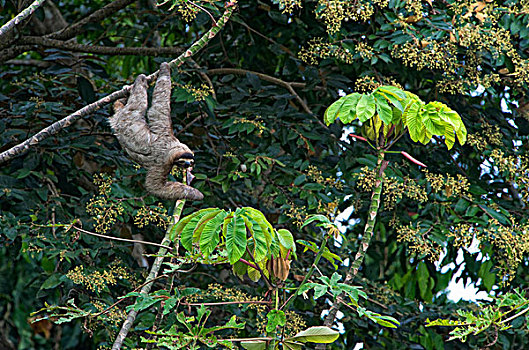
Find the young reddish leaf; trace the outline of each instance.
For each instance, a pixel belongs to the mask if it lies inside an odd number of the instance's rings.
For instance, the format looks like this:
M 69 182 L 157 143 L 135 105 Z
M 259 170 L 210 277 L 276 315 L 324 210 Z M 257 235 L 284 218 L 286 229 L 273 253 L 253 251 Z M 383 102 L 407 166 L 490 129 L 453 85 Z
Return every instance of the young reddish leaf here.
M 415 164 L 425 167 L 428 167 L 425 164 L 419 161 L 414 158 L 409 154 L 407 152 L 401 151 L 401 154 L 409 160 Z
M 366 141 L 367 143 L 367 139 L 363 137 L 353 134 L 349 134 L 349 136 L 355 139 L 360 139 L 358 140 Z

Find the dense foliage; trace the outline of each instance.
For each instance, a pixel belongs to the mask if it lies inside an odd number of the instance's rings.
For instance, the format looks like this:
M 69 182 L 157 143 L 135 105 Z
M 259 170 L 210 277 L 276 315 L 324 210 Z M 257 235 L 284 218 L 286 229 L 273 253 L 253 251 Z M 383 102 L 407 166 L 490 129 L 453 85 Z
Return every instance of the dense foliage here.
M 342 334 L 331 347 L 347 350 L 362 342 L 365 348 L 414 349 L 529 348 L 526 323 L 529 238 L 528 82 L 529 6 L 525 1 L 281 0 L 272 2 L 244 1 L 208 45 L 173 71 L 172 118 L 176 136 L 196 151 L 195 186 L 205 194 L 204 202 L 185 203 L 183 217 L 205 208 L 218 208 L 212 218 L 238 217 L 248 226 L 250 207 L 261 211 L 280 242 L 290 231 L 297 245 L 289 241 L 277 247 L 265 240 L 256 269 L 238 262 L 254 257 L 258 246 L 256 230 L 247 229 L 243 250 L 223 256 L 228 246 L 225 233 L 181 231 L 188 241 L 176 240 L 149 296 L 137 293 L 146 281 L 145 262 L 152 264 L 159 247 L 146 244 L 146 260 L 127 242 L 111 240 L 90 233 L 160 243 L 171 223 L 174 204 L 146 195 L 143 185 L 145 171 L 129 161 L 110 130 L 107 119 L 112 112 L 110 103 L 0 164 L 0 349 L 85 349 L 110 348 L 129 310 L 140 312 L 124 344 L 129 347 L 144 347 L 153 342 L 170 347 L 175 337 L 185 346 L 234 337 L 253 338 L 283 330 L 293 349 L 317 333 L 321 341 L 335 340 L 323 328 L 323 311 L 344 292 L 347 296 L 333 325 Z M 174 60 L 203 35 L 231 3 L 176 1 L 157 6 L 151 1 L 116 0 L 112 2 L 48 1 L 0 40 L 0 152 L 4 152 L 54 122 L 131 83 L 137 74 L 157 71 L 160 62 Z M 360 138 L 372 139 L 360 115 L 324 119 L 325 110 L 342 96 L 367 96 L 383 86 L 410 92 L 396 99 L 392 108 L 414 95 L 430 116 L 432 132 L 408 127 L 384 158 L 389 162 L 383 174 L 377 173 L 377 151 Z M 383 177 L 380 204 L 363 264 L 352 283 L 344 278 L 362 244 L 372 195 L 378 177 Z M 454 277 L 491 294 L 492 301 L 455 303 L 448 299 L 448 284 Z M 27 1 L 0 0 L 0 26 L 29 5 Z M 257 270 L 276 267 L 281 294 L 273 292 Z M 468 134 L 465 144 L 457 133 L 460 123 L 447 132 L 452 109 L 460 116 Z M 325 225 L 301 225 L 312 213 L 331 220 Z M 383 101 L 370 115 L 390 119 Z M 287 299 L 302 282 L 307 283 L 296 299 Z M 439 123 L 438 111 L 446 111 L 447 119 Z

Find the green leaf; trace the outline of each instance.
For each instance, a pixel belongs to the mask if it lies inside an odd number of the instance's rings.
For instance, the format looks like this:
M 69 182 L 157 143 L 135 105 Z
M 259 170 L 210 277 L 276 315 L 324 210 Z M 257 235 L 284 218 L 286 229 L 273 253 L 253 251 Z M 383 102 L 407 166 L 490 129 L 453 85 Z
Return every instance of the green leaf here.
M 195 229 L 194 228 L 192 239 L 192 243 L 199 243 L 202 232 L 205 225 L 222 211 L 224 211 L 220 209 L 218 209 L 211 212 L 206 213 L 198 222 Z
M 445 143 L 449 151 L 452 148 L 455 142 L 455 131 L 452 125 L 445 125 L 445 134 L 444 132 L 445 139 Z
M 422 135 L 423 131 L 423 126 L 419 116 L 419 111 L 421 106 L 420 102 L 414 101 L 405 111 L 402 117 L 403 122 L 407 127 L 409 131 L 411 139 L 416 143 Z
M 315 221 L 318 221 L 324 224 L 331 224 L 330 220 L 325 216 L 320 214 L 315 214 L 317 215 L 313 215 L 306 219 L 302 226 L 300 227 L 302 228 L 306 226 Z
M 304 344 L 296 342 L 292 341 L 286 341 L 286 339 L 283 343 L 284 348 L 287 350 L 302 350 Z
M 508 219 L 502 214 L 491 208 L 485 205 L 481 205 L 482 209 L 487 212 L 490 216 L 499 221 L 501 224 L 505 225 L 509 225 L 510 223 Z
M 385 86 L 381 86 L 375 90 L 384 93 L 388 95 L 393 97 L 399 101 L 401 101 L 406 100 L 407 96 L 406 92 L 394 86 L 387 85 Z
M 226 241 L 226 247 L 229 261 L 232 265 L 239 260 L 243 255 L 245 251 L 247 243 L 246 230 L 245 224 L 243 218 L 239 216 L 240 210 L 241 209 L 237 209 L 233 216 L 229 221 L 226 227 L 225 237 Z
M 356 106 L 362 95 L 358 93 L 353 93 L 345 96 L 345 101 L 338 115 L 338 117 L 343 124 L 347 124 L 356 119 Z
M 404 100 L 399 98 L 394 95 L 382 92 L 383 91 L 378 90 L 376 94 L 384 97 L 388 102 L 389 103 L 395 107 L 395 109 L 401 113 L 404 111 L 404 107 L 401 103 L 405 101 Z
M 234 274 L 242 280 L 244 276 L 247 272 L 247 269 L 250 267 L 244 263 L 240 261 L 238 261 L 232 266 L 233 272 Z
M 249 266 L 247 267 L 247 271 L 248 277 L 254 282 L 258 282 L 261 277 L 261 273 L 257 270 Z
M 281 310 L 273 309 L 267 314 L 267 318 L 268 322 L 267 321 L 266 331 L 269 332 L 273 332 L 276 328 L 278 326 L 284 326 L 286 323 L 286 317 L 285 313 Z
M 375 99 L 373 95 L 362 95 L 356 106 L 356 115 L 359 120 L 363 123 L 371 118 L 375 113 L 376 108 Z
M 325 112 L 324 117 L 324 122 L 328 125 L 334 122 L 338 117 L 345 125 L 355 119 L 355 109 L 359 99 L 361 95 L 357 93 L 353 93 L 342 97 L 329 106 Z
M 181 243 L 184 248 L 189 251 L 192 251 L 192 245 L 193 233 L 199 222 L 205 215 L 214 211 L 220 210 L 216 208 L 207 208 L 209 209 L 204 209 L 197 212 L 188 217 L 185 218 L 181 221 L 185 221 L 181 230 Z M 178 234 L 179 228 L 175 229 L 175 234 Z M 180 223 L 177 225 L 180 226 Z
M 200 250 L 206 258 L 210 255 L 217 246 L 220 240 L 220 228 L 224 221 L 228 213 L 223 210 L 208 222 L 206 224 L 202 232 L 199 243 Z
M 176 239 L 177 235 L 181 233 L 183 229 L 189 222 L 191 220 L 196 216 L 201 214 L 201 211 L 197 211 L 179 220 L 178 223 L 171 228 L 171 240 L 173 241 Z
M 388 125 L 392 122 L 393 116 L 392 108 L 390 107 L 388 103 L 384 97 L 380 96 L 379 98 L 376 98 L 376 109 L 379 117 L 384 123 Z
M 429 103 L 422 109 L 420 113 L 422 122 L 427 131 L 433 135 L 437 135 L 439 136 L 444 135 L 445 131 L 445 124 L 442 120 L 435 106 Z
M 265 350 L 266 348 L 266 341 L 249 341 L 245 342 L 241 342 L 241 345 L 244 349 L 249 350 Z
M 464 145 L 466 143 L 467 135 L 467 130 L 462 121 L 459 129 L 456 129 L 456 135 L 460 144 L 460 145 Z
M 61 284 L 62 282 L 59 278 L 59 274 L 52 274 L 51 276 L 47 278 L 41 286 L 40 289 L 49 289 L 54 288 Z
M 345 102 L 345 96 L 339 99 L 329 106 L 326 110 L 324 114 L 324 121 L 326 125 L 329 125 L 334 122 L 337 118 L 339 114 L 341 109 Z
M 324 285 L 320 284 L 315 284 L 313 288 L 314 290 L 314 299 L 318 299 L 319 298 L 327 293 L 328 287 Z
M 272 239 L 272 234 L 274 230 L 272 226 L 268 221 L 262 212 L 256 209 L 249 207 L 245 207 L 241 209 L 243 210 L 242 215 L 249 217 L 256 221 L 260 227 L 263 234 L 266 240 L 267 247 L 270 247 Z
M 294 250 L 295 252 L 295 247 L 294 240 L 292 235 L 288 230 L 284 229 L 280 229 L 278 230 L 277 231 L 277 235 L 279 242 L 285 249 L 290 250 Z
M 336 331 L 328 327 L 322 326 L 314 326 L 316 327 L 311 327 L 301 332 L 290 338 L 284 340 L 293 340 L 304 343 L 308 342 L 319 343 L 331 343 L 335 341 L 339 336 L 339 332 Z
M 252 217 L 243 216 L 246 225 L 249 232 L 251 236 L 251 241 L 253 244 L 253 252 L 252 250 L 253 257 L 257 262 L 261 261 L 267 258 L 268 254 L 268 247 L 267 242 L 264 234 L 261 228 L 256 221 L 251 218 Z
M 378 315 L 377 313 L 377 316 L 368 317 L 378 324 L 385 327 L 390 328 L 397 328 L 400 323 L 399 321 L 394 318 L 389 316 Z

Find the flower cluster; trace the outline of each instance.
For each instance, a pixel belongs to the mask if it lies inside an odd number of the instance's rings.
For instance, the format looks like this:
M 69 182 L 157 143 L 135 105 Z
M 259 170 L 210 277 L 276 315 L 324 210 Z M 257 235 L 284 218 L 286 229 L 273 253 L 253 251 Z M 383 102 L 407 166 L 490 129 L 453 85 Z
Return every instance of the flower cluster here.
M 390 210 L 394 208 L 398 201 L 399 201 L 405 196 L 411 200 L 422 203 L 427 201 L 428 199 L 426 191 L 423 187 L 419 186 L 415 181 L 408 178 L 405 178 L 403 182 L 399 181 L 397 178 L 389 177 L 385 177 L 384 187 L 383 192 L 385 196 L 384 204 L 386 209 Z
M 455 248 L 469 248 L 477 232 L 473 226 L 473 225 L 466 223 L 459 223 L 451 227 L 449 233 L 448 231 L 447 237 L 454 239 L 453 244 Z
M 425 176 L 433 192 L 436 193 L 442 192 L 444 189 L 444 193 L 447 198 L 451 197 L 455 197 L 468 194 L 468 190 L 470 185 L 467 178 L 459 174 L 454 177 L 450 175 L 433 174 L 424 169 Z
M 332 187 L 342 191 L 343 187 L 343 183 L 338 179 L 330 176 L 325 178 L 322 175 L 322 171 L 320 170 L 316 167 L 312 165 L 309 165 L 307 169 L 307 177 L 313 181 L 323 186 L 328 187 Z
M 342 47 L 338 45 L 326 42 L 321 38 L 314 38 L 308 42 L 307 46 L 301 49 L 298 55 L 301 60 L 308 64 L 317 64 L 320 59 L 335 58 L 350 65 L 354 60 L 354 53 L 349 50 Z
M 355 83 L 355 91 L 362 93 L 369 93 L 373 91 L 377 88 L 381 86 L 386 85 L 394 86 L 400 89 L 405 90 L 399 83 L 392 79 L 388 77 L 382 77 L 382 81 L 378 81 L 372 76 L 363 76 L 365 77 L 358 78 Z
M 418 185 L 416 181 L 407 177 L 402 180 L 394 177 L 389 177 L 384 174 L 384 182 L 383 193 L 385 197 L 384 202 L 386 209 L 390 210 L 394 208 L 397 202 L 398 202 L 405 196 L 410 199 L 419 202 L 426 202 L 428 198 L 426 190 L 422 187 Z M 374 189 L 376 182 L 376 171 L 372 170 L 365 166 L 357 176 L 357 185 L 362 191 L 369 192 Z
M 199 101 L 204 101 L 208 96 L 212 95 L 213 91 L 211 87 L 206 84 L 202 84 L 201 86 L 197 88 L 190 84 L 175 84 L 179 87 L 185 90 L 193 96 L 195 100 L 196 101 L 201 102 Z
M 87 213 L 91 215 L 93 220 L 95 221 L 94 230 L 99 233 L 104 233 L 109 231 L 112 226 L 116 223 L 118 218 L 124 213 L 124 209 L 120 202 L 111 201 L 105 195 L 102 195 L 91 198 L 86 205 L 86 209 Z
M 418 255 L 423 256 L 427 256 L 430 261 L 433 262 L 437 261 L 442 251 L 442 246 L 432 240 L 428 239 L 428 234 L 431 228 L 427 229 L 422 229 L 418 226 L 419 227 L 415 227 L 411 224 L 407 226 L 402 225 L 398 226 L 396 230 L 398 235 L 397 239 L 399 243 L 400 242 L 405 242 L 408 244 L 408 248 Z
M 260 119 L 261 119 L 261 116 L 256 116 L 256 119 L 248 119 L 241 117 L 233 121 L 234 124 L 249 124 L 254 126 L 257 131 L 257 136 L 261 136 L 264 131 L 268 131 L 268 129 L 263 123 Z
M 98 321 L 102 321 L 108 323 L 114 327 L 118 327 L 125 319 L 127 315 L 126 315 L 125 311 L 117 307 L 112 307 L 103 314 L 98 317 Z M 95 308 L 99 312 L 103 312 L 110 306 L 105 303 L 99 300 L 92 300 L 91 303 Z
M 141 228 L 151 224 L 155 225 L 159 227 L 166 228 L 170 219 L 167 213 L 167 209 L 163 207 L 162 203 L 158 203 L 158 205 L 145 206 L 139 209 L 134 217 L 134 224 Z
M 369 1 L 363 0 L 354 1 L 340 0 L 319 0 L 315 12 L 317 18 L 323 20 L 327 27 L 327 32 L 331 34 L 338 32 L 340 30 L 343 21 L 366 21 L 374 14 L 374 7 Z
M 446 74 L 456 74 L 460 65 L 457 56 L 457 47 L 454 43 L 448 42 L 426 41 L 420 41 L 416 40 L 394 47 L 391 54 L 396 58 L 400 59 L 407 67 L 415 67 L 419 70 L 426 68 L 440 71 Z
M 130 278 L 130 275 L 125 268 L 119 265 L 120 261 L 116 261 L 109 266 L 108 269 L 101 271 L 85 272 L 83 265 L 76 266 L 65 275 L 76 284 L 81 284 L 93 292 L 98 292 L 110 285 L 114 285 L 117 283 L 117 279 L 126 279 Z
M 513 155 L 509 156 L 505 155 L 503 151 L 496 149 L 491 152 L 490 156 L 498 168 L 499 171 L 505 173 L 508 181 L 514 184 L 521 197 L 519 198 L 527 205 L 529 205 L 529 157 L 525 155 Z
M 514 223 L 509 227 L 500 225 L 496 220 L 492 219 L 490 228 L 486 229 L 487 240 L 495 247 L 496 260 L 499 266 L 501 278 L 500 285 L 505 286 L 509 284 L 514 279 L 516 271 L 524 259 L 524 257 L 529 251 L 529 224 L 522 225 Z

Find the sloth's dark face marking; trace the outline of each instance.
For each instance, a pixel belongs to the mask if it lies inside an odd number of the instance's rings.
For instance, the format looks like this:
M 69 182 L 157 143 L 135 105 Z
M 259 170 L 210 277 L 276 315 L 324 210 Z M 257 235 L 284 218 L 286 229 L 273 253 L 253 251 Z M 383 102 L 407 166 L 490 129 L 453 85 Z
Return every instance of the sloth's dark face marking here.
M 190 153 L 184 153 L 176 160 L 174 164 L 182 168 L 186 168 L 193 167 L 194 165 L 194 155 Z

